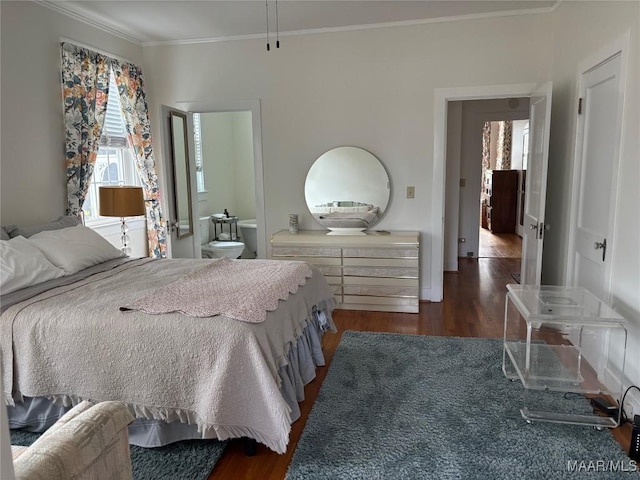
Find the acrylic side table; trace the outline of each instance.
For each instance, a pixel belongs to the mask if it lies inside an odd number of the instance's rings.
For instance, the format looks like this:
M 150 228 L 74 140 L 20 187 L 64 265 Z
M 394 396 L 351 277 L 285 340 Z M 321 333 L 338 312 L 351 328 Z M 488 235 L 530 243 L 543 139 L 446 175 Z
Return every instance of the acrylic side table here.
M 627 333 L 626 328 L 627 321 L 603 302 L 585 289 L 577 287 L 535 286 L 509 284 L 505 301 L 503 371 L 507 378 L 520 381 L 525 389 L 524 402 L 521 414 L 528 422 L 541 421 L 587 425 L 597 427 L 615 427 L 619 424 L 620 409 L 614 417 L 597 415 L 586 398 L 598 397 L 609 400 L 619 400 L 622 394 Z

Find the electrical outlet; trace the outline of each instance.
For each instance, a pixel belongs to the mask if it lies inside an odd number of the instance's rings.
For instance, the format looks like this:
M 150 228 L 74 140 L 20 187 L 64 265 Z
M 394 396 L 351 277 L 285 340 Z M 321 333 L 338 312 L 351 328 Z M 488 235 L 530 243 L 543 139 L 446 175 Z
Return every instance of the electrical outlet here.
M 468 251 L 467 253 L 467 257 L 472 257 L 474 256 L 474 252 L 472 251 Z
M 415 198 L 415 187 L 413 186 L 407 186 L 406 192 L 406 196 L 408 199 L 412 199 Z

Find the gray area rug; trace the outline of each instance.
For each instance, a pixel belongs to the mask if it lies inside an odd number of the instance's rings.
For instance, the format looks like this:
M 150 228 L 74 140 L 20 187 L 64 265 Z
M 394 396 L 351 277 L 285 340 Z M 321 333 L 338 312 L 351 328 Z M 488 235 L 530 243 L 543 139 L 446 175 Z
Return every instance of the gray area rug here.
M 608 430 L 599 431 L 593 428 L 540 422 L 530 425 L 523 420 L 519 411 L 523 404 L 523 388 L 519 382 L 510 382 L 502 373 L 502 341 L 492 339 L 433 337 L 347 331 L 343 336 L 304 429 L 287 474 L 287 479 L 481 479 L 638 478 L 638 473 L 628 473 L 635 468 Z M 588 403 L 582 397 L 577 402 Z
M 130 445 L 134 480 L 206 480 L 218 460 L 222 454 L 227 443 L 214 440 L 192 440 L 178 442 L 163 447 L 153 448 L 144 448 Z M 41 434 L 17 430 L 11 430 L 11 441 L 13 445 L 31 445 Z

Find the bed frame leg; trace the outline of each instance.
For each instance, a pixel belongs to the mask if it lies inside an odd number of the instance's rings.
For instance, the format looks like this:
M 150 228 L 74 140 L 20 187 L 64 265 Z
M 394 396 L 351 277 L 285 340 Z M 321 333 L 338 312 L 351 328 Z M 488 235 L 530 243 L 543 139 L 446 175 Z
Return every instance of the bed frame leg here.
M 245 455 L 251 457 L 256 455 L 257 451 L 257 441 L 254 439 L 246 437 L 243 437 L 242 439 Z

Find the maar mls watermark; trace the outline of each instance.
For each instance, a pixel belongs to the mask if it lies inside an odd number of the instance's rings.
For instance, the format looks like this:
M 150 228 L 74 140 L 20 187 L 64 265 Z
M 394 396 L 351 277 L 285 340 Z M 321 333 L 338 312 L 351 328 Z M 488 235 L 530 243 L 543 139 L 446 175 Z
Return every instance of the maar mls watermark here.
M 615 460 L 617 461 L 609 460 L 567 460 L 567 469 L 569 473 L 598 472 L 618 472 L 622 473 L 627 472 L 640 472 L 640 464 L 634 460 Z

